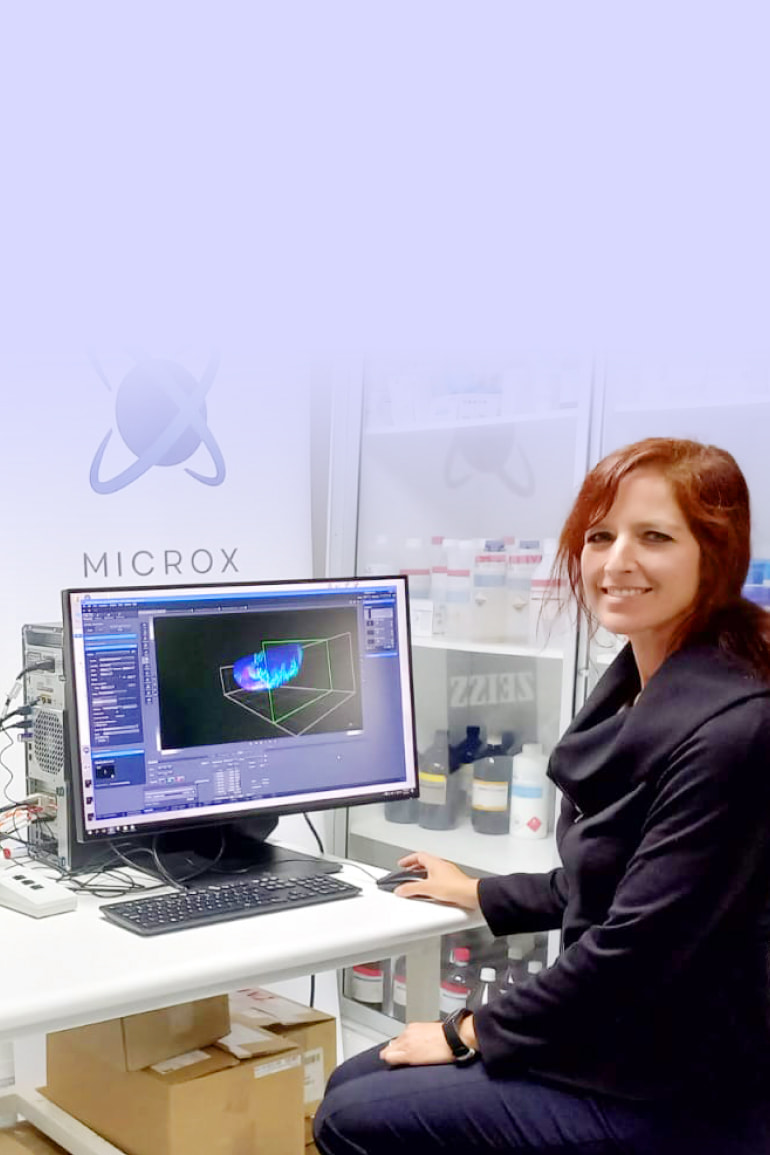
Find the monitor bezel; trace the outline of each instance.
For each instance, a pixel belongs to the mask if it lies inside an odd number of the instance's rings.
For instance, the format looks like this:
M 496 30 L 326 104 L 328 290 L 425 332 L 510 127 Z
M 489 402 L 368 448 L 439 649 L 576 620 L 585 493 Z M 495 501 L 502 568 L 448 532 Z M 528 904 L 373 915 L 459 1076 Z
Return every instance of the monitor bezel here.
M 69 755 L 65 762 L 74 819 L 74 831 L 77 842 L 86 845 L 106 844 L 111 840 L 121 842 L 171 833 L 210 828 L 264 817 L 277 819 L 294 814 L 329 811 L 356 806 L 411 799 L 419 796 L 418 758 L 416 732 L 411 631 L 407 578 L 403 573 L 333 578 L 262 579 L 255 581 L 223 582 L 198 582 L 69 587 L 62 590 L 65 744 Z M 404 649 L 407 677 L 406 693 L 401 699 L 407 703 L 409 714 L 404 726 L 411 732 L 411 749 L 414 771 L 414 785 L 376 792 L 363 797 L 355 794 L 293 804 L 278 800 L 232 811 L 223 806 L 221 814 L 175 818 L 142 823 L 136 831 L 88 831 L 85 821 L 85 795 L 80 767 L 80 740 L 71 606 L 73 596 L 117 593 L 129 595 L 135 593 L 146 595 L 151 591 L 162 593 L 178 590 L 203 590 L 316 585 L 330 587 L 379 581 L 395 583 L 404 609 L 405 637 L 398 647 Z

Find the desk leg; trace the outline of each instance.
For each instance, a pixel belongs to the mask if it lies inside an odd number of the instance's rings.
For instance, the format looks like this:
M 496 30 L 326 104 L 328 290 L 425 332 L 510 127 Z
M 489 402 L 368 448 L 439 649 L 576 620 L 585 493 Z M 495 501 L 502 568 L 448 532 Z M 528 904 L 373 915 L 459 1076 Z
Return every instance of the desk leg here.
M 13 1122 L 12 1107 L 8 1106 L 8 1095 L 3 1093 L 4 1088 L 12 1089 L 15 1081 L 14 1051 L 12 1042 L 1 1042 L 0 1047 L 0 1127 L 7 1126 Z M 8 1109 L 9 1115 L 5 1116 Z
M 0 1093 L 0 1115 L 21 1116 L 73 1155 L 125 1155 L 122 1151 L 102 1138 L 34 1090 Z
M 405 954 L 407 971 L 407 996 L 406 1017 L 407 1021 L 435 1021 L 439 1014 L 440 967 L 441 953 L 441 940 L 438 935 L 428 940 L 413 944 Z

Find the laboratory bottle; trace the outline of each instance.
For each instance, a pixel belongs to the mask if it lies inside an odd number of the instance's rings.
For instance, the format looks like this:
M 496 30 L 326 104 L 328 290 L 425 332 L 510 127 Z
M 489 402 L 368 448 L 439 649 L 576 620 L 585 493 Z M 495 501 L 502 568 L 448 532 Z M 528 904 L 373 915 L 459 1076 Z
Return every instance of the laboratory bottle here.
M 484 743 L 481 737 L 481 727 L 476 725 L 468 725 L 466 729 L 465 739 L 454 748 L 453 752 L 462 791 L 461 803 L 464 809 L 470 809 L 472 799 L 473 777 L 473 766 L 475 759 L 481 755 L 484 747 Z
M 542 558 L 533 571 L 529 612 L 529 642 L 540 649 L 548 647 L 560 648 L 570 628 L 569 618 L 565 603 L 564 592 L 564 585 L 554 573 L 554 567 L 558 542 L 554 537 L 544 540 Z
M 405 956 L 401 955 L 394 961 L 392 973 L 392 1004 L 393 1016 L 401 1022 L 406 1022 L 406 961 Z
M 425 547 L 421 538 L 417 537 L 410 537 L 405 540 L 403 558 L 400 573 L 407 576 L 409 595 L 410 599 L 426 599 L 430 597 L 431 571 L 429 552 Z
M 432 536 L 431 541 L 431 558 L 430 597 L 433 604 L 433 633 L 437 635 L 444 635 L 446 630 L 447 564 L 446 539 L 442 536 Z
M 527 976 L 527 959 L 534 949 L 534 938 L 530 933 L 508 936 L 507 963 L 500 986 L 501 992 L 521 981 Z
M 507 556 L 504 539 L 486 539 L 480 543 L 481 547 L 474 557 L 472 584 L 471 633 L 472 639 L 484 641 L 497 641 L 503 637 L 505 629 Z
M 382 533 L 377 533 L 374 538 L 366 557 L 362 570 L 363 576 L 373 576 L 392 575 L 395 570 L 395 561 L 392 555 L 392 549 L 388 536 Z
M 487 746 L 482 755 L 473 763 L 473 780 L 471 804 L 471 820 L 473 829 L 483 834 L 502 835 L 508 833 L 510 826 L 512 759 L 506 751 L 502 736 L 490 734 Z
M 385 802 L 383 809 L 385 819 L 396 824 L 402 824 L 417 823 L 419 814 L 419 799 L 415 798 L 397 800 L 390 802 Z M 431 743 L 425 732 L 425 728 L 418 724 L 417 729 L 418 768 L 421 755 L 419 751 L 430 748 Z
M 447 1018 L 452 1012 L 466 1006 L 471 987 L 470 964 L 470 950 L 466 947 L 456 947 L 451 950 L 449 965 L 445 974 L 441 980 L 439 996 L 439 1012 L 441 1020 Z
M 533 574 L 542 557 L 542 550 L 538 539 L 520 539 L 509 546 L 506 557 L 505 624 L 505 636 L 511 640 L 519 642 L 528 642 L 530 625 L 530 605 Z
M 486 966 L 481 968 L 478 982 L 468 997 L 467 1006 L 474 1013 L 489 1003 L 497 995 L 497 974 L 495 968 Z
M 552 785 L 546 775 L 548 760 L 543 751 L 540 743 L 524 743 L 520 753 L 514 756 L 512 763 L 511 804 L 511 823 L 512 833 L 515 837 L 525 839 L 541 839 L 547 837 L 552 803 Z
M 351 995 L 353 999 L 375 1010 L 382 1011 L 384 992 L 384 971 L 382 962 L 368 962 L 352 967 Z
M 446 618 L 446 635 L 456 639 L 468 639 L 470 635 L 472 599 L 472 575 L 476 545 L 475 539 L 450 539 L 446 542 L 447 556 Z
M 461 813 L 460 776 L 450 770 L 448 730 L 437 730 L 432 745 L 419 760 L 419 791 L 418 824 L 426 829 L 441 830 L 453 829 Z
M 417 823 L 419 810 L 419 802 L 418 798 L 409 798 L 384 803 L 384 816 L 387 821 L 397 824 L 404 824 Z

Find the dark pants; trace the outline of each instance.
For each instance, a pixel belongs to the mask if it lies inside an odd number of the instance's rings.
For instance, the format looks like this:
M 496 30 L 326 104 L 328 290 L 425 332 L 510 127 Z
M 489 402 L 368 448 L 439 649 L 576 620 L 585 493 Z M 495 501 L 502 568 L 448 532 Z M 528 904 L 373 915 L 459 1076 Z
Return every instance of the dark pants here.
M 585 1155 L 768 1155 L 770 1151 L 770 1109 L 736 1111 L 733 1118 L 705 1119 L 694 1111 L 688 1113 L 658 1104 L 637 1104 L 604 1097 L 576 1094 L 522 1078 L 491 1077 L 479 1061 L 467 1067 L 448 1065 L 390 1068 L 378 1058 L 379 1046 L 342 1064 L 333 1074 L 315 1120 L 315 1141 L 322 1155 L 464 1155 L 509 1152 L 578 1153 Z

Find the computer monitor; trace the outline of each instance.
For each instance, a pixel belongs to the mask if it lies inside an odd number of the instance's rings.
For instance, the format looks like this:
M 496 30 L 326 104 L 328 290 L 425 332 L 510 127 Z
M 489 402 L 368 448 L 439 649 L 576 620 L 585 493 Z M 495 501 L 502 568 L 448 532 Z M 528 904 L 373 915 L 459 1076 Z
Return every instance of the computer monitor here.
M 417 776 L 406 579 L 387 577 L 144 587 L 70 589 L 62 591 L 68 728 L 77 838 L 84 843 L 141 838 L 144 846 L 182 851 L 184 863 L 221 857 L 227 839 L 229 854 L 257 867 L 275 865 L 277 852 L 260 842 L 282 815 L 416 796 Z

